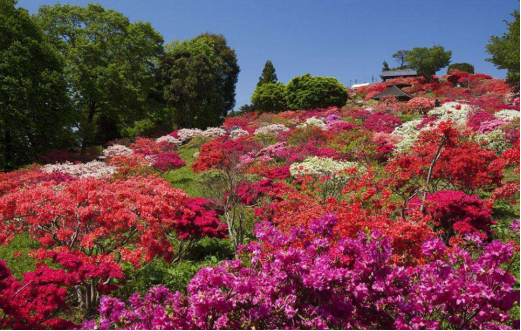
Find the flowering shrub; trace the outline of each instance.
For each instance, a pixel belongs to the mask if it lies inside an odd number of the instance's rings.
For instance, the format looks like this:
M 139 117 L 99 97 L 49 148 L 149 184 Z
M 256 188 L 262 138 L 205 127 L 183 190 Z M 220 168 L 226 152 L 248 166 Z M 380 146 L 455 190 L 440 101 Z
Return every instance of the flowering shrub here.
M 54 173 L 56 172 L 70 175 L 71 176 L 79 178 L 100 178 L 107 177 L 111 176 L 116 173 L 117 168 L 100 161 L 92 161 L 87 163 L 81 163 L 73 164 L 68 162 L 61 164 L 52 164 L 46 165 L 41 168 L 42 171 L 48 173 Z
M 230 138 L 233 140 L 237 139 L 241 137 L 244 137 L 249 135 L 248 131 L 237 128 L 239 129 L 234 129 L 230 131 Z
M 496 153 L 501 154 L 509 148 L 509 145 L 505 138 L 505 134 L 500 130 L 496 130 L 492 131 L 484 130 L 488 133 L 477 135 L 476 137 L 476 141 L 486 148 L 496 152 Z
M 407 106 L 412 110 L 417 111 L 421 113 L 424 113 L 434 108 L 435 104 L 433 100 L 428 98 L 422 97 L 416 97 L 414 98 L 413 98 L 407 102 Z
M 99 157 L 102 159 L 109 159 L 119 155 L 128 156 L 132 155 L 134 152 L 133 150 L 123 145 L 115 144 L 108 147 L 102 151 L 102 155 Z
M 484 205 L 485 204 L 475 196 L 471 196 L 459 191 L 440 191 L 432 194 L 428 194 L 425 203 L 425 213 L 431 216 L 436 227 L 444 231 L 443 238 L 447 240 L 456 235 L 462 236 L 473 233 L 480 235 L 486 239 L 488 233 L 490 233 L 490 226 L 495 223 L 491 218 L 492 210 Z
M 381 113 L 377 113 L 372 115 L 364 121 L 363 125 L 367 129 L 376 132 L 381 132 L 390 133 L 394 131 L 396 127 L 397 127 L 401 124 L 401 120 L 393 116 Z
M 504 109 L 506 110 L 502 110 L 494 114 L 496 117 L 505 121 L 511 121 L 515 119 L 520 117 L 520 112 L 515 110 L 510 110 Z
M 153 288 L 145 296 L 133 295 L 128 306 L 116 298 L 104 298 L 101 302 L 99 328 L 166 329 L 312 329 L 353 329 L 464 328 L 500 328 L 509 320 L 508 312 L 516 301 L 515 278 L 500 267 L 513 257 L 513 246 L 496 241 L 484 247 L 481 253 L 474 257 L 463 249 L 455 249 L 446 259 L 442 257 L 447 250 L 443 243 L 431 241 L 425 243 L 424 253 L 433 256 L 432 261 L 416 267 L 393 267 L 389 262 L 392 250 L 390 241 L 376 232 L 369 235 L 360 234 L 357 239 L 343 239 L 336 246 L 331 243 L 336 217 L 329 215 L 312 223 L 305 229 L 295 229 L 288 235 L 284 235 L 268 224 L 258 225 L 256 233 L 261 243 L 251 243 L 244 251 L 250 262 L 246 265 L 239 260 L 226 262 L 217 267 L 201 269 L 188 286 L 188 294 L 171 293 L 164 287 Z M 90 329 L 97 327 L 97 321 L 85 321 L 84 327 Z M 294 245 L 302 242 L 301 248 Z
M 177 131 L 177 137 L 182 143 L 186 142 L 194 138 L 195 137 L 203 135 L 203 131 L 199 129 L 181 129 Z
M 326 176 L 337 175 L 341 177 L 350 177 L 346 170 L 353 169 L 358 170 L 362 170 L 361 166 L 354 162 L 340 161 L 336 161 L 330 158 L 312 157 L 308 157 L 304 162 L 293 163 L 290 167 L 290 171 L 291 175 L 296 176 L 314 175 L 317 176 Z
M 290 131 L 289 130 L 285 125 L 279 124 L 271 124 L 273 125 L 269 125 L 261 127 L 256 130 L 255 131 L 254 135 L 265 134 L 274 134 L 276 135 L 282 132 Z
M 166 172 L 180 168 L 187 164 L 181 159 L 177 153 L 173 152 L 163 152 L 146 157 L 152 161 L 152 167 L 157 170 L 161 172 Z
M 223 136 L 227 134 L 226 130 L 219 128 L 214 127 L 212 128 L 208 128 L 203 132 L 203 136 L 210 137 L 208 138 L 213 138 Z
M 468 119 L 468 115 L 471 111 L 471 107 L 469 105 L 452 102 L 444 103 L 441 107 L 435 108 L 427 113 L 429 114 L 427 115 L 439 117 L 441 121 L 451 121 L 456 124 L 461 126 L 465 126 Z
M 182 144 L 183 141 L 171 135 L 164 135 L 166 136 L 162 136 L 156 139 L 156 142 L 160 144 L 163 143 L 165 143 L 178 146 Z M 177 134 L 176 132 L 176 136 L 178 136 Z
M 306 121 L 298 126 L 302 128 L 310 126 L 314 126 L 322 129 L 326 129 L 326 122 L 322 119 L 314 117 L 309 117 L 311 118 L 306 119 Z

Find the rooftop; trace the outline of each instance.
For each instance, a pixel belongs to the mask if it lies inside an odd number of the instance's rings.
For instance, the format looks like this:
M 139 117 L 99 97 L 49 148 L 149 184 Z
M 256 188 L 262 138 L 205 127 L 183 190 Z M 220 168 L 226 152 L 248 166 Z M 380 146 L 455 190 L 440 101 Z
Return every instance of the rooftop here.
M 417 75 L 417 71 L 412 69 L 404 69 L 402 70 L 396 70 L 382 71 L 381 77 L 403 76 L 415 76 Z

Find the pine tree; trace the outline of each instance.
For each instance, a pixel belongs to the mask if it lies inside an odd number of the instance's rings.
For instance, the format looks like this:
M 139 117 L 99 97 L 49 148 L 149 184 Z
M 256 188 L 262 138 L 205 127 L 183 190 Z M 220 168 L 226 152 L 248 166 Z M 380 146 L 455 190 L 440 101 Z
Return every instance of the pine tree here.
M 278 81 L 273 64 L 270 60 L 267 60 L 264 67 L 262 74 L 259 78 L 259 82 L 258 82 L 257 86 L 260 86 L 267 83 L 275 83 Z

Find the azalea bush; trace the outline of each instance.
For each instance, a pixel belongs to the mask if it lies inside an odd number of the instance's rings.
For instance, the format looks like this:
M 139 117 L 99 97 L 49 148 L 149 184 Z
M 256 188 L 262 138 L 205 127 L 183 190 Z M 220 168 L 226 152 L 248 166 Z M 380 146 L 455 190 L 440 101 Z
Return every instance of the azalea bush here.
M 182 128 L 145 137 L 115 140 L 78 158 L 42 158 L 40 163 L 0 175 L 0 328 L 215 329 L 519 329 L 519 96 L 502 79 L 452 70 L 445 76 L 399 78 L 347 91 L 350 99 L 308 110 L 253 111 L 226 116 L 221 127 Z M 414 97 L 406 103 L 393 98 L 370 99 L 396 83 Z M 314 95 L 305 95 L 304 101 L 313 102 Z M 62 155 L 80 154 L 71 150 Z
M 476 239 L 472 243 L 476 245 L 476 256 L 461 248 L 448 253 L 445 244 L 436 240 L 424 242 L 423 253 L 431 256 L 426 264 L 407 268 L 395 267 L 390 262 L 392 247 L 390 241 L 377 232 L 359 235 L 356 239 L 344 239 L 332 245 L 333 228 L 338 219 L 330 214 L 311 223 L 307 229 L 295 229 L 285 236 L 270 224 L 259 224 L 256 234 L 260 243 L 252 243 L 242 252 L 250 262 L 246 264 L 239 260 L 226 262 L 218 267 L 201 269 L 188 286 L 188 294 L 171 293 L 164 287 L 153 288 L 144 296 L 136 294 L 131 297 L 128 307 L 118 299 L 106 297 L 101 301 L 99 327 L 103 329 L 118 328 L 147 329 L 311 329 L 346 329 L 471 328 L 500 328 L 509 318 L 508 312 L 519 298 L 514 288 L 515 278 L 500 266 L 511 261 L 514 249 L 512 245 L 495 241 L 487 245 Z M 84 327 L 90 329 L 98 325 L 96 321 L 85 321 Z M 300 247 L 292 246 L 298 242 Z

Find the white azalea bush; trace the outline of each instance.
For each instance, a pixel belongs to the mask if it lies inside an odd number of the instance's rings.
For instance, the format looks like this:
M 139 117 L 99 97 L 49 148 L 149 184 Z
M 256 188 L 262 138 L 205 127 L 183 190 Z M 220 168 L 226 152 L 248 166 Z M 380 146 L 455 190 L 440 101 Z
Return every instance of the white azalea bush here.
M 304 127 L 313 126 L 318 127 L 324 130 L 326 129 L 327 125 L 326 121 L 323 119 L 315 117 L 310 117 L 303 123 L 297 126 L 298 127 Z
M 183 143 L 184 143 L 194 138 L 194 137 L 201 136 L 203 135 L 203 131 L 199 129 L 181 129 L 177 131 L 178 139 Z
M 459 126 L 464 126 L 467 124 L 468 118 L 469 113 L 472 111 L 472 107 L 466 104 L 462 104 L 455 102 L 448 102 L 440 106 L 435 108 L 428 112 L 428 115 L 433 116 L 437 116 L 442 121 L 451 121 Z
M 261 134 L 263 135 L 272 134 L 276 135 L 282 132 L 290 131 L 289 130 L 289 128 L 282 124 L 272 124 L 270 125 L 264 126 L 259 128 L 255 130 L 254 135 L 258 135 Z
M 213 138 L 214 138 L 226 135 L 227 134 L 226 130 L 220 128 L 214 127 L 210 127 L 212 128 L 207 128 L 203 133 L 202 135 L 206 137 Z
M 400 126 L 396 127 L 392 134 L 392 135 L 401 139 L 395 146 L 396 152 L 400 153 L 408 150 L 416 141 L 421 131 L 421 130 L 417 129 L 418 125 L 420 125 L 423 119 L 416 119 L 406 122 L 402 123 Z
M 499 154 L 501 154 L 508 149 L 510 145 L 505 139 L 503 131 L 499 130 L 495 130 L 485 134 L 481 134 L 477 135 L 475 139 L 479 144 L 488 149 L 495 151 Z
M 355 162 L 338 161 L 331 158 L 314 156 L 306 158 L 305 161 L 293 163 L 290 167 L 291 176 L 298 177 L 309 175 L 316 178 L 323 202 L 330 196 L 337 197 L 341 196 L 343 187 L 344 187 L 348 180 L 356 176 L 366 168 Z M 356 173 L 346 172 L 350 169 L 357 169 Z
M 249 135 L 248 131 L 238 128 L 239 129 L 235 129 L 230 132 L 230 138 L 233 140 L 237 139 L 241 137 L 247 136 Z
M 498 118 L 507 121 L 511 121 L 520 117 L 520 112 L 516 110 L 513 110 L 505 109 L 493 114 Z
M 164 142 L 178 146 L 182 144 L 182 142 L 181 140 L 170 135 L 166 135 L 158 138 L 156 140 L 157 143 L 164 143 Z
M 55 164 L 50 164 L 46 165 L 41 168 L 42 171 L 48 173 L 58 172 L 68 174 L 74 177 L 81 178 L 101 178 L 111 176 L 116 173 L 117 167 L 108 165 L 104 162 L 95 160 L 87 163 L 80 163 L 74 164 L 70 162 L 61 163 Z
M 359 171 L 364 170 L 362 166 L 355 162 L 342 161 L 338 161 L 331 158 L 314 156 L 305 159 L 304 161 L 291 164 L 290 169 L 290 174 L 296 177 L 307 175 L 318 176 L 326 176 L 335 175 L 343 177 L 350 177 L 350 175 L 342 172 L 346 170 L 354 168 Z
M 115 145 L 110 146 L 103 150 L 101 154 L 100 159 L 110 159 L 116 156 L 121 156 L 119 155 L 125 156 L 129 156 L 133 154 L 134 152 L 133 150 L 123 145 L 117 144 L 113 144 Z

